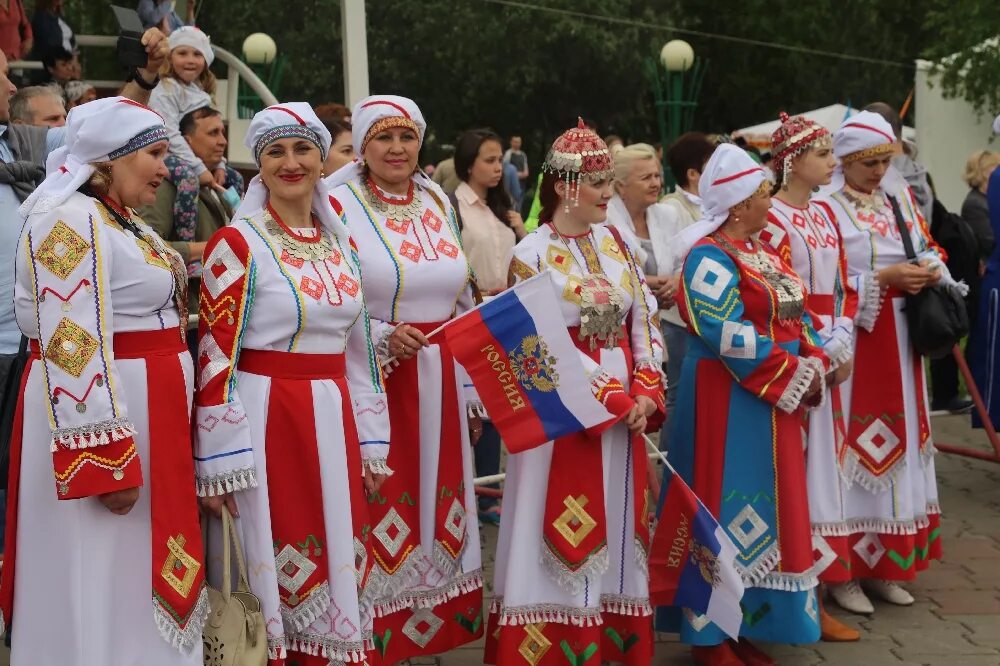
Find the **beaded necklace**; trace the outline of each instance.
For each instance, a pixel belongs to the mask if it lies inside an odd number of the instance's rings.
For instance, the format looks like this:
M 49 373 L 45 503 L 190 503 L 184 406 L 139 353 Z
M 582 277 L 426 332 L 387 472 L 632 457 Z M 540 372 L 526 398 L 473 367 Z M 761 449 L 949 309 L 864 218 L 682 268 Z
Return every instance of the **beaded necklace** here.
M 297 233 L 285 224 L 269 202 L 265 211 L 265 227 L 268 232 L 278 243 L 287 254 L 293 258 L 308 261 L 323 261 L 331 256 L 333 247 L 330 236 L 318 223 L 315 214 L 311 214 L 311 221 L 317 234 L 310 236 L 304 236 Z

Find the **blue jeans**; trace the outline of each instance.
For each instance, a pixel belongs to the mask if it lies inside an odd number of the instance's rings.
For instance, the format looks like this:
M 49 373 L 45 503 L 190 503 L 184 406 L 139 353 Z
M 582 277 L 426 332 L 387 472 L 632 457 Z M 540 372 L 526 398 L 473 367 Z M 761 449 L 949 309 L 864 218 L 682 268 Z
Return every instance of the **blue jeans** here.
M 677 397 L 683 361 L 686 351 L 689 334 L 684 326 L 680 326 L 661 319 L 661 327 L 668 356 L 667 367 L 667 385 L 665 401 L 666 405 L 666 417 L 660 435 L 659 447 L 661 451 L 667 451 L 669 424 Z

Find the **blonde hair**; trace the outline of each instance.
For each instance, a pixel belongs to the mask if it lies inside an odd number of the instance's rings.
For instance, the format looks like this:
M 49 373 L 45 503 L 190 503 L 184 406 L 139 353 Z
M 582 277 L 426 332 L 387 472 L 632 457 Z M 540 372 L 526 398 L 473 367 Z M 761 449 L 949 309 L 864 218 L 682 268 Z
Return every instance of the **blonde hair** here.
M 113 181 L 110 161 L 91 163 L 95 170 L 88 180 L 88 184 L 95 193 L 101 196 L 107 196 Z
M 205 66 L 198 78 L 196 82 L 201 89 L 209 95 L 212 99 L 213 104 L 215 104 L 214 96 L 216 91 L 217 83 L 217 79 L 206 62 Z M 160 71 L 161 78 L 167 78 L 176 80 L 180 80 L 172 66 L 172 60 L 169 53 Z
M 979 189 L 987 180 L 989 174 L 993 168 L 1000 166 L 1000 153 L 986 150 L 983 150 L 975 152 L 968 158 L 963 175 L 963 180 L 972 188 Z
M 656 150 L 650 145 L 645 143 L 637 143 L 622 148 L 616 151 L 613 156 L 613 164 L 615 173 L 614 180 L 617 183 L 624 183 L 631 174 L 636 162 L 641 160 L 652 159 L 655 163 L 657 160 Z

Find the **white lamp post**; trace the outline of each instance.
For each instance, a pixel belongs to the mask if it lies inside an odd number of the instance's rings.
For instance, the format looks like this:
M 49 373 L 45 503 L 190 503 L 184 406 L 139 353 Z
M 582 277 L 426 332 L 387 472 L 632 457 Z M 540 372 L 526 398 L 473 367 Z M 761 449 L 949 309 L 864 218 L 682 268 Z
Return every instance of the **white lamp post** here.
M 275 41 L 270 36 L 265 33 L 258 32 L 248 35 L 243 43 L 243 52 L 244 58 L 248 64 L 255 65 L 266 65 L 273 62 L 277 53 L 277 47 Z

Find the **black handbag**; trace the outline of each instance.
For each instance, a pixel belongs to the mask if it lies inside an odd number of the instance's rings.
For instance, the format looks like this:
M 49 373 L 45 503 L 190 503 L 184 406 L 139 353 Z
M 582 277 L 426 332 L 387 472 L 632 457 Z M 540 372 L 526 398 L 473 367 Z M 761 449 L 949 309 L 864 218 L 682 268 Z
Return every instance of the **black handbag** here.
M 918 353 L 931 358 L 941 358 L 950 354 L 954 346 L 969 333 L 970 325 L 964 298 L 955 286 L 938 283 L 924 288 L 916 294 L 906 294 L 904 310 L 907 320 L 911 342 Z M 898 202 L 894 196 L 888 196 L 908 259 L 913 265 L 918 263 L 915 251 Z

